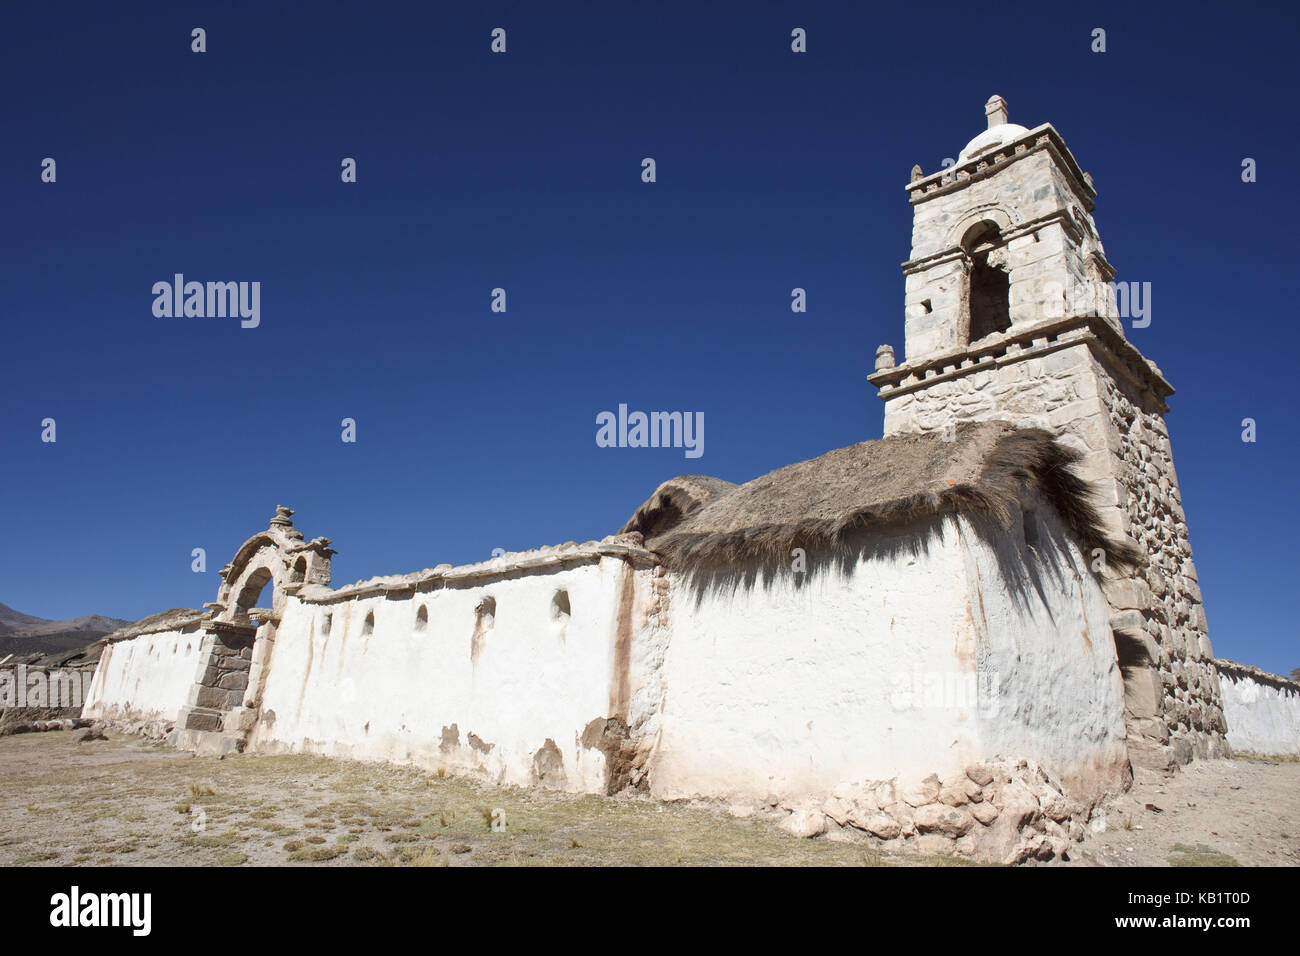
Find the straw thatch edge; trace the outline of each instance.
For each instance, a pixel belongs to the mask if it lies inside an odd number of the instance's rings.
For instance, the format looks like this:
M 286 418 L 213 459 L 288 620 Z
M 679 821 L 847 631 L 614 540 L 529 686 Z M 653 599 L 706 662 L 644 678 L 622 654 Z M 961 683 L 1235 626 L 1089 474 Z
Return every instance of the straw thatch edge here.
M 1050 433 L 1037 429 L 1018 429 L 1000 437 L 975 483 L 959 483 L 938 491 L 922 492 L 884 502 L 850 508 L 837 517 L 753 526 L 729 532 L 690 532 L 688 520 L 682 528 L 646 542 L 668 568 L 682 572 L 720 566 L 740 567 L 755 562 L 786 562 L 793 548 L 843 551 L 873 532 L 940 515 L 956 513 L 987 520 L 1004 529 L 1010 527 L 1024 491 L 1034 489 L 1055 508 L 1085 551 L 1102 550 L 1109 565 L 1118 569 L 1134 568 L 1142 561 L 1142 553 L 1132 542 L 1111 539 L 1106 533 L 1091 487 L 1072 470 L 1082 454 L 1059 443 Z

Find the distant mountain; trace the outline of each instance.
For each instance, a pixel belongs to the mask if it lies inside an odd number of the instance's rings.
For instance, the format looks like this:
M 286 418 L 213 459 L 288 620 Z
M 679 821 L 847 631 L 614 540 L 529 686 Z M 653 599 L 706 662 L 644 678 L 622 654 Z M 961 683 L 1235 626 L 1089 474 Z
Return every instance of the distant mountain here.
M 18 631 L 27 627 L 43 625 L 49 623 L 47 620 L 20 613 L 0 603 L 0 637 Z
M 106 634 L 126 625 L 128 621 L 97 615 L 86 616 L 58 621 L 53 621 L 21 613 L 0 603 L 0 659 L 7 655 L 50 654 L 82 648 Z

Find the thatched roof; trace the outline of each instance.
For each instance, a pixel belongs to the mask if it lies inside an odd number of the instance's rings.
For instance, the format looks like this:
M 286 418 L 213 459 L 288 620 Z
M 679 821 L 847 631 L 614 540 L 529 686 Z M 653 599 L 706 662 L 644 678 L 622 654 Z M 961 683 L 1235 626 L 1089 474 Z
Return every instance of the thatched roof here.
M 1108 540 L 1088 487 L 1070 468 L 1081 456 L 1060 444 L 1046 431 L 1019 428 L 1001 421 L 963 424 L 949 434 L 899 435 L 836 449 L 817 458 L 783 467 L 739 486 L 702 476 L 685 476 L 665 482 L 622 529 L 643 533 L 647 546 L 669 566 L 682 571 L 711 567 L 739 567 L 757 562 L 787 564 L 792 548 L 841 551 L 883 530 L 920 519 L 958 512 L 1006 528 L 1023 492 L 1033 489 L 1053 505 L 1084 549 L 1104 548 L 1109 561 L 1119 566 L 1132 565 L 1139 557 L 1132 543 Z
M 666 532 L 679 524 L 683 519 L 692 515 L 702 506 L 715 499 L 729 494 L 740 486 L 724 480 L 705 475 L 682 475 L 663 482 L 646 502 L 641 505 L 620 531 L 621 534 L 636 532 L 648 540 Z

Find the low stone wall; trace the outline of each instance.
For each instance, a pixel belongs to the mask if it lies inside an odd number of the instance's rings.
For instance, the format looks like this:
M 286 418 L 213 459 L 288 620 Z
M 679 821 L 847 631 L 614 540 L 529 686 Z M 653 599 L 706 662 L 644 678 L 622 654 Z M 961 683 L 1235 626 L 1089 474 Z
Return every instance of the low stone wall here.
M 1234 751 L 1279 755 L 1300 755 L 1300 683 L 1253 667 L 1228 660 L 1220 659 L 1214 662 L 1218 671 L 1228 729 L 1227 739 Z
M 45 708 L 33 707 L 18 708 L 0 708 L 0 737 L 18 734 L 75 729 L 91 723 L 80 717 L 80 708 Z
M 23 662 L 0 668 L 0 736 L 24 733 L 72 729 L 82 726 L 81 711 L 93 678 L 95 664 L 87 663 L 65 666 Z

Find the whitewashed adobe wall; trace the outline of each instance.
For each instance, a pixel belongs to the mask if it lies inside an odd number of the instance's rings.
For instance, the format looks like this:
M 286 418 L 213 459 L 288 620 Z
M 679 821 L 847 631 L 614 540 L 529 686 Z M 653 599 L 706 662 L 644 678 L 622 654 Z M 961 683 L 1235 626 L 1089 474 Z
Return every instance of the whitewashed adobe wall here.
M 1221 660 L 1216 662 L 1228 731 L 1228 742 L 1235 751 L 1277 755 L 1300 754 L 1300 684 L 1252 667 Z
M 605 792 L 613 769 L 602 740 L 607 718 L 627 719 L 635 695 L 634 732 L 640 732 L 657 709 L 658 697 L 644 693 L 647 624 L 644 596 L 653 593 L 653 569 L 636 570 L 623 558 L 599 555 L 557 568 L 515 571 L 462 582 L 450 580 L 433 590 L 349 595 L 345 588 L 323 601 L 288 597 L 270 654 L 258 719 L 246 746 L 253 752 L 299 751 L 473 772 L 503 784 L 541 784 L 574 791 Z
M 144 634 L 107 644 L 104 649 L 82 711 L 84 717 L 93 719 L 174 721 L 196 678 L 203 635 L 193 628 L 186 630 L 174 629 Z
M 1034 759 L 1081 800 L 1122 788 L 1126 771 L 1121 680 L 1109 629 L 1106 599 L 1051 513 L 1044 509 L 1038 546 L 1061 545 L 1034 580 L 1009 581 L 1000 568 L 1024 558 L 1012 537 L 996 554 L 963 520 L 938 523 L 920 551 L 908 547 L 919 528 L 903 529 L 875 555 L 858 561 L 850 574 L 828 569 L 797 588 L 789 575 L 766 587 L 705 593 L 701 601 L 675 581 L 672 599 L 672 640 L 665 666 L 666 697 L 659 752 L 650 778 L 653 792 L 663 797 L 718 796 L 745 803 L 774 797 L 787 805 L 816 800 L 865 781 L 894 779 L 903 789 L 933 774 L 942 779 L 959 777 L 967 766 L 1000 757 Z
M 309 584 L 289 592 L 280 608 L 260 611 L 252 673 L 239 709 L 252 717 L 243 748 L 252 753 L 306 752 L 468 773 L 496 783 L 605 793 L 640 786 L 663 798 L 702 796 L 757 806 L 774 794 L 793 819 L 834 820 L 887 839 L 917 836 L 1004 861 L 1060 855 L 1081 832 L 1096 797 L 1126 784 L 1122 690 L 1103 594 L 1051 508 L 1027 497 L 1028 518 L 990 541 L 964 518 L 939 518 L 880 537 L 849 572 L 819 569 L 799 588 L 789 579 L 698 596 L 689 583 L 664 571 L 634 535 L 529 552 L 475 565 L 365 581 L 337 590 Z M 198 651 L 221 630 L 200 611 L 184 627 L 120 639 L 102 660 L 86 715 L 169 720 L 198 692 Z
M 1068 796 L 1087 803 L 1126 787 L 1130 770 L 1124 718 L 1124 683 L 1108 618 L 1111 612 L 1105 594 L 1054 510 L 1035 498 L 1014 529 L 991 544 L 963 523 L 962 540 L 978 672 L 990 674 L 989 706 L 978 709 L 979 743 L 985 755 L 1033 759 L 1054 777 Z
M 995 549 L 964 520 L 897 530 L 849 573 L 819 572 L 802 588 L 787 578 L 754 588 L 697 597 L 638 548 L 627 545 L 563 546 L 476 565 L 293 593 L 257 637 L 264 666 L 244 697 L 257 716 L 245 744 L 249 752 L 308 752 L 469 772 L 502 783 L 601 793 L 646 782 L 657 795 L 758 800 L 774 792 L 784 800 L 825 799 L 841 784 L 884 778 L 906 783 L 958 774 L 971 764 L 1003 757 L 1034 760 L 1083 802 L 1123 784 L 1122 692 L 1102 594 L 1049 507 L 1032 508 L 1032 561 L 1019 525 Z M 202 631 L 143 634 L 111 645 L 100 666 L 85 713 L 95 718 L 142 714 L 173 721 L 195 685 Z

